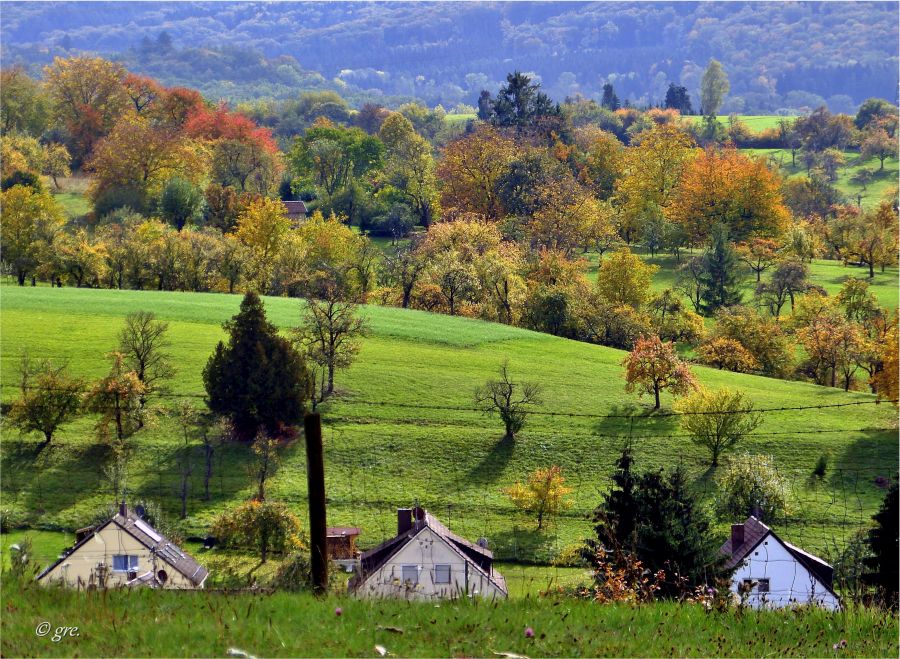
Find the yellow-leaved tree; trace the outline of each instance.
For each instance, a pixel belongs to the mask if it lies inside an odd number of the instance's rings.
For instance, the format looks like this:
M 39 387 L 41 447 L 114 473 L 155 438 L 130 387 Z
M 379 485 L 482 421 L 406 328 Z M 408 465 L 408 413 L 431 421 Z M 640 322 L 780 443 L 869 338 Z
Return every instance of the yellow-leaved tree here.
M 572 503 L 566 496 L 572 492 L 572 488 L 566 486 L 561 467 L 557 466 L 537 469 L 529 475 L 526 484 L 518 482 L 508 488 L 503 489 L 503 493 L 507 495 L 516 508 L 535 515 L 538 523 L 538 530 L 542 529 L 545 518 L 571 507 Z
M 266 293 L 271 282 L 274 265 L 283 245 L 284 240 L 291 228 L 291 221 L 286 215 L 286 210 L 282 201 L 261 197 L 251 202 L 239 217 L 235 234 L 239 241 L 247 248 L 250 257 L 245 269 L 247 280 L 253 288 L 261 293 Z

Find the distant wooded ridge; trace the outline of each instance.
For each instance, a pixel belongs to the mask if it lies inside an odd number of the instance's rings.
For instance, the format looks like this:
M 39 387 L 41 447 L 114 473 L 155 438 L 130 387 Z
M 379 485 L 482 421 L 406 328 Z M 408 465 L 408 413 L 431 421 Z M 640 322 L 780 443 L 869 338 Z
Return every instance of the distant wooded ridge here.
M 459 103 L 474 105 L 481 89 L 496 89 L 511 68 L 533 73 L 548 94 L 557 99 L 580 94 L 599 101 L 605 81 L 613 83 L 620 98 L 636 105 L 661 104 L 670 83 L 687 86 L 697 108 L 699 79 L 710 57 L 721 61 L 729 74 L 732 89 L 721 111 L 751 114 L 789 114 L 827 104 L 832 111 L 852 113 L 867 96 L 895 99 L 898 82 L 898 7 L 896 3 L 832 2 L 784 3 L 410 3 L 242 3 L 6 2 L 1 29 L 3 67 L 19 62 L 37 69 L 57 55 L 95 52 L 120 59 L 130 70 L 158 77 L 164 83 L 198 87 L 207 97 L 240 100 L 262 97 L 286 98 L 308 89 L 334 89 L 357 105 L 374 99 L 390 105 L 414 98 L 450 109 Z

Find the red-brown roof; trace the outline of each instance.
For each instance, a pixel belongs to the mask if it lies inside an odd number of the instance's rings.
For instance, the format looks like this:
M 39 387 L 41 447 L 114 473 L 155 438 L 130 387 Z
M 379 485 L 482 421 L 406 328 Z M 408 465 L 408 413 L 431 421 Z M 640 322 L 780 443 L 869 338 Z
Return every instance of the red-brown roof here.
M 303 201 L 282 201 L 282 202 L 286 209 L 286 213 L 289 217 L 292 216 L 306 216 L 308 211 Z

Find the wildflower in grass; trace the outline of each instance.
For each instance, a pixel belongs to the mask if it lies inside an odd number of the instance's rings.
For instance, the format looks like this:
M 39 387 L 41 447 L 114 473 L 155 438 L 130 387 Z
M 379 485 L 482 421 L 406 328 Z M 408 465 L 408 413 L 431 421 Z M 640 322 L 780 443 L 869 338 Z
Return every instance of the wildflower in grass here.
M 530 627 L 526 627 L 524 631 L 524 634 L 526 638 L 533 638 L 534 636 L 534 632 L 532 628 Z
M 342 614 L 342 608 L 340 607 L 336 607 L 334 612 L 336 616 L 340 617 Z

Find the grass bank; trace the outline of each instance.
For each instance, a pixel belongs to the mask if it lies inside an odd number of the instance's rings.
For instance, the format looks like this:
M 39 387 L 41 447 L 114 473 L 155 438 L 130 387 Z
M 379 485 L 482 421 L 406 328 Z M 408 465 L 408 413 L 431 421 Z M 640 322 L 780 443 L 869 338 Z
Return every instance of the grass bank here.
M 258 656 L 333 657 L 378 655 L 376 645 L 397 656 L 434 657 L 483 656 L 506 653 L 530 656 L 642 656 L 646 657 L 847 656 L 887 657 L 897 655 L 897 618 L 871 609 L 834 614 L 818 610 L 711 614 L 694 605 L 658 604 L 635 607 L 568 600 L 536 599 L 490 603 L 453 602 L 411 603 L 400 601 L 360 601 L 335 597 L 318 600 L 305 594 L 241 595 L 198 592 L 117 591 L 85 593 L 28 588 L 6 588 L 0 647 L 4 656 L 224 656 L 230 647 Z M 76 633 L 53 640 L 58 627 L 79 627 Z M 50 633 L 43 637 L 35 634 L 41 623 L 49 623 Z M 832 647 L 843 639 L 848 643 L 838 652 Z M 534 638 L 525 637 L 525 627 L 533 628 Z

